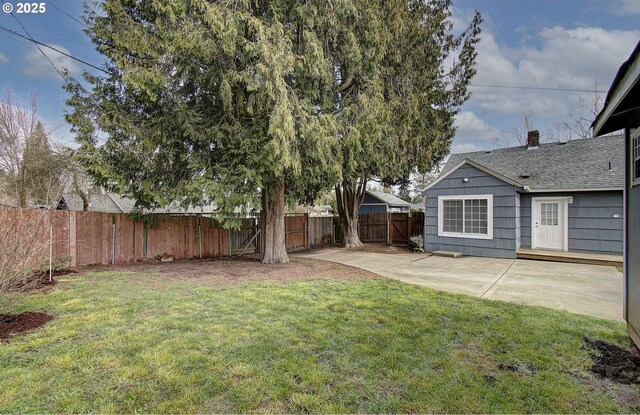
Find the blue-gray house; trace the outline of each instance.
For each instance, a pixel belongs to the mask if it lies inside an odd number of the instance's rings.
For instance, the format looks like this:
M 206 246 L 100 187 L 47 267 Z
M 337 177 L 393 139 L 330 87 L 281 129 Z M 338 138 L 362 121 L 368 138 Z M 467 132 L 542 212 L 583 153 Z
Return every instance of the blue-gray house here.
M 359 214 L 378 213 L 401 213 L 410 212 L 411 204 L 391 194 L 375 191 L 367 190 L 363 200 L 363 202 L 359 210 Z
M 604 107 L 592 125 L 595 136 L 623 130 L 624 146 L 618 150 L 625 160 L 624 179 L 624 192 L 623 205 L 625 210 L 624 243 L 624 317 L 627 322 L 627 331 L 636 345 L 640 347 L 640 41 L 627 61 L 620 67 L 606 98 Z M 600 140 L 611 140 L 606 135 Z
M 466 255 L 508 258 L 515 258 L 519 249 L 528 248 L 543 250 L 572 251 L 621 255 L 623 248 L 623 136 L 584 139 L 562 142 L 540 144 L 538 131 L 530 131 L 527 146 L 451 155 L 441 174 L 425 191 L 425 244 L 428 251 L 444 250 L 461 252 Z

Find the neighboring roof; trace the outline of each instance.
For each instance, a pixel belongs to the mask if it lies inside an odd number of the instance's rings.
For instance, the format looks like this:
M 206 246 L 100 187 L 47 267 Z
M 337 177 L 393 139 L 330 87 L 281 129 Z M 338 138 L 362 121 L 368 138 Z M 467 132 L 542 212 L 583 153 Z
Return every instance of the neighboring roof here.
M 459 154 L 452 154 L 443 169 L 437 181 L 429 185 L 431 187 L 451 172 L 467 162 L 502 180 L 517 186 L 520 185 L 529 191 L 592 190 L 605 190 L 623 189 L 624 177 L 624 156 L 623 152 L 624 140 L 622 135 L 573 140 L 563 143 L 550 143 L 542 144 L 536 149 L 529 149 L 525 146 L 514 147 L 494 150 Z
M 411 204 L 391 194 L 382 192 L 375 191 L 371 191 L 367 190 L 366 193 L 374 197 L 391 206 L 410 206 Z M 367 203 L 362 203 L 365 204 Z
M 135 210 L 135 200 L 112 193 L 94 193 L 90 194 L 89 211 L 97 212 L 116 213 L 130 213 Z M 215 206 L 211 205 L 207 205 L 185 209 L 173 204 L 165 208 L 159 208 L 151 210 L 150 213 L 165 214 L 209 214 L 215 212 Z M 83 200 L 75 193 L 63 193 L 62 198 L 66 204 L 68 210 L 75 211 L 83 211 Z
M 177 204 L 173 203 L 175 204 L 171 204 L 165 208 L 160 208 L 154 209 L 150 212 L 160 214 L 164 213 L 169 214 L 211 214 L 216 212 L 216 209 L 214 205 L 192 206 L 186 209 L 181 207 Z M 240 210 L 237 211 L 240 213 Z
M 88 211 L 96 212 L 117 213 L 129 213 L 122 210 L 109 194 L 95 193 L 94 194 L 90 194 Z M 62 198 L 68 210 L 75 211 L 83 211 L 83 202 L 79 195 L 75 193 L 63 193 Z
M 312 207 L 311 210 L 319 212 L 322 211 L 333 211 L 333 209 L 331 205 L 316 205 Z
M 603 109 L 598 115 L 592 125 L 594 131 L 594 135 L 598 136 L 622 129 L 627 126 L 627 119 L 633 117 L 640 118 L 640 40 L 629 57 L 620 67 L 608 92 Z

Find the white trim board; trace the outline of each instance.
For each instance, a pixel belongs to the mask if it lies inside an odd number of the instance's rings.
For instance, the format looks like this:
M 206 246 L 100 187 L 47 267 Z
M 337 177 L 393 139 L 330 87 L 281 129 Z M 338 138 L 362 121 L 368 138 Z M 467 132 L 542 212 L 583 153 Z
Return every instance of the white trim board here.
M 438 196 L 438 206 L 437 210 L 438 224 L 438 237 L 450 237 L 464 239 L 476 239 L 493 240 L 493 194 L 484 194 L 482 195 L 460 195 Z M 444 232 L 444 224 L 443 205 L 445 200 L 465 200 L 468 199 L 487 199 L 487 235 L 480 234 L 462 233 Z M 464 216 L 464 205 L 463 208 L 463 223 L 465 219 Z
M 570 196 L 563 196 L 559 197 L 531 197 L 531 248 L 536 250 L 535 222 L 537 215 L 536 206 L 536 202 L 543 201 L 563 201 L 563 216 L 564 214 L 563 222 L 564 226 L 563 235 L 563 251 L 568 251 L 568 245 L 569 230 L 568 226 L 569 222 L 568 211 Z
M 459 163 L 452 168 L 444 174 L 439 176 L 438 178 L 427 186 L 423 192 L 424 195 L 428 189 L 432 188 L 441 181 L 457 170 L 465 164 L 469 164 L 469 165 L 478 169 L 492 176 L 509 184 L 522 188 L 523 184 L 513 180 L 490 169 L 478 163 L 471 160 L 465 158 Z

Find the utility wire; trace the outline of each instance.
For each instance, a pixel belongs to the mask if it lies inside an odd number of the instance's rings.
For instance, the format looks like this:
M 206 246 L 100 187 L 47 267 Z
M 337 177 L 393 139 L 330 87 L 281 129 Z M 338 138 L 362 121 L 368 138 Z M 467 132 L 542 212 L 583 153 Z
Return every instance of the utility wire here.
M 44 52 L 37 41 L 36 46 L 42 55 L 44 56 L 54 69 L 60 76 L 64 80 L 65 84 L 69 82 L 68 81 L 64 74 L 60 71 L 49 57 Z M 22 23 L 12 11 L 11 16 L 15 19 L 22 28 L 25 33 L 27 34 L 28 38 L 21 35 L 20 36 L 24 38 L 35 42 L 33 38 Z M 7 3 L 3 0 L 1 0 L 3 5 Z
M 482 84 L 470 83 L 469 87 L 480 87 L 497 88 L 514 89 L 529 90 L 550 91 L 573 92 L 596 93 L 603 93 L 607 91 L 592 89 L 564 88 L 541 87 L 529 86 L 504 85 L 488 84 Z M 84 60 L 39 41 L 30 36 L 28 37 L 0 25 L 0 30 L 27 40 L 36 44 L 43 54 L 55 68 L 55 66 L 39 47 L 40 46 L 46 47 L 83 64 L 98 70 L 108 75 L 108 72 L 103 69 Z M 24 26 L 18 21 L 24 30 Z M 56 69 L 56 70 L 62 77 L 62 74 Z M 4 4 L 4 0 L 1 0 Z M 29 33 L 25 30 L 27 34 Z
M 42 46 L 55 51 L 58 53 L 70 58 L 83 64 L 98 70 L 108 75 L 108 72 L 103 69 L 84 60 L 76 57 L 70 54 L 52 46 L 46 44 L 37 40 L 32 37 L 28 37 L 21 34 L 5 27 L 0 25 L 0 30 L 13 35 L 18 36 L 29 41 L 34 43 L 39 46 Z M 4 0 L 0 0 L 1 1 L 4 3 Z M 47 57 L 48 61 L 50 59 Z
M 62 9 L 56 5 L 50 0 L 48 0 L 47 3 L 54 7 L 56 9 L 63 14 L 69 17 L 78 23 L 87 28 L 89 27 L 83 22 L 74 16 Z

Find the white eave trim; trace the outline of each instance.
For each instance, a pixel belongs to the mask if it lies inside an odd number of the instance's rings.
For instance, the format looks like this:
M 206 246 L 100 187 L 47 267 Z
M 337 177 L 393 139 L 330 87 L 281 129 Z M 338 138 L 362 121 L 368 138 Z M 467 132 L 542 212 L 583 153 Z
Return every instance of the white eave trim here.
M 593 129 L 593 136 L 595 137 L 599 135 L 600 131 L 615 111 L 619 105 L 626 97 L 640 77 L 640 54 L 639 54 L 629 68 L 623 78 L 617 86 L 613 93 L 609 102 L 594 122 Z
M 591 192 L 614 191 L 618 191 L 622 192 L 624 188 L 620 187 L 621 188 L 587 188 L 579 189 L 581 188 L 561 189 L 529 189 L 527 193 L 549 193 L 572 192 Z
M 411 205 L 410 203 L 402 201 L 402 203 L 398 202 L 394 202 L 394 203 L 384 201 L 384 200 L 367 190 L 365 193 L 379 201 L 381 203 L 369 203 L 363 202 L 362 206 L 363 205 L 386 205 L 392 207 L 410 207 Z
M 422 193 L 425 194 L 427 190 L 432 188 L 459 168 L 465 164 L 467 164 L 480 170 L 500 180 L 517 187 L 522 188 L 523 184 L 511 179 L 492 170 L 478 163 L 471 160 L 465 158 L 451 169 L 444 174 L 440 176 L 434 181 L 427 186 Z

